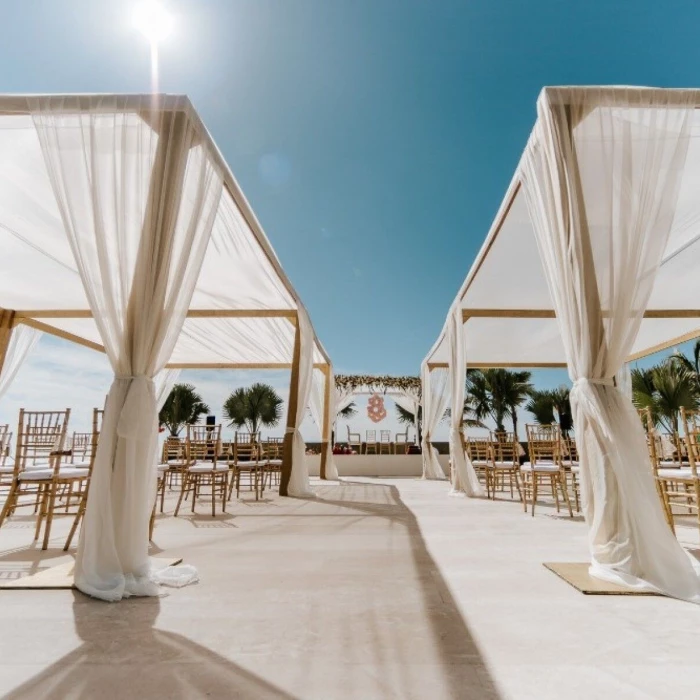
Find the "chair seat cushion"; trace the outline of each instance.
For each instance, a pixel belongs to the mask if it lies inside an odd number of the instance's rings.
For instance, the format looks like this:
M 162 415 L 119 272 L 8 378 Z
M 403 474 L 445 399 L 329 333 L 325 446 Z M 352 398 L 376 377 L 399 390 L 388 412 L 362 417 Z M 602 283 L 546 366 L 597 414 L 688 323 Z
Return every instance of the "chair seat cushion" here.
M 3 466 L 1 467 L 0 468 L 0 474 L 13 473 L 15 467 L 11 466 Z
M 657 472 L 658 477 L 664 479 L 671 479 L 687 481 L 691 481 L 696 477 L 694 477 L 690 468 L 673 468 L 671 469 L 659 469 Z
M 166 464 L 158 464 L 157 466 L 157 470 L 158 474 L 162 474 L 168 471 L 170 465 Z
M 43 469 L 34 469 L 21 472 L 18 477 L 20 481 L 43 481 L 53 479 L 54 471 L 50 467 Z M 60 468 L 58 479 L 83 479 L 87 478 L 87 470 L 83 469 L 77 469 L 69 467 Z
M 521 465 L 515 464 L 512 462 L 496 462 L 491 466 L 498 470 L 509 470 L 517 468 Z
M 197 462 L 194 464 L 189 466 L 188 469 L 189 472 L 193 473 L 222 472 L 226 472 L 229 468 L 227 464 L 223 463 L 224 464 L 218 463 L 215 465 L 211 462 Z
M 570 471 L 574 474 L 579 474 L 580 472 L 580 466 L 571 466 Z
M 266 466 L 281 467 L 283 463 L 281 459 L 271 459 L 266 462 Z
M 67 468 L 71 468 L 87 470 L 90 466 L 90 461 L 78 461 L 80 462 L 75 462 L 67 464 L 61 466 L 61 470 Z
M 528 462 L 521 465 L 521 471 L 529 472 L 533 471 L 537 473 L 555 473 L 559 471 L 559 466 L 555 464 L 551 463 L 538 463 L 534 466 Z

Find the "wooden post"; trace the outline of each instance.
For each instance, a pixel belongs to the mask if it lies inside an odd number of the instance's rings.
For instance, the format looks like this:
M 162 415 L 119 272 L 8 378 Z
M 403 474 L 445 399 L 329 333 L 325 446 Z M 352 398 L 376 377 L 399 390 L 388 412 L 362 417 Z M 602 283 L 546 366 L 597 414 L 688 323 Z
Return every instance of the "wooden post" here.
M 279 492 L 280 496 L 287 496 L 292 468 L 293 442 L 293 432 L 295 427 L 298 409 L 299 371 L 301 346 L 300 325 L 297 319 L 296 324 L 290 383 L 287 418 L 287 429 L 284 436 L 283 453 L 283 460 Z
M 332 421 L 329 413 L 332 387 L 331 386 L 330 378 L 331 374 L 329 364 L 322 370 L 325 376 L 325 384 L 323 410 L 323 418 L 321 438 L 320 478 L 324 480 L 327 479 L 326 473 L 327 455 L 329 447 L 331 426 Z
M 0 308 L 0 373 L 1 373 L 4 365 L 7 351 L 12 336 L 15 312 L 13 311 Z

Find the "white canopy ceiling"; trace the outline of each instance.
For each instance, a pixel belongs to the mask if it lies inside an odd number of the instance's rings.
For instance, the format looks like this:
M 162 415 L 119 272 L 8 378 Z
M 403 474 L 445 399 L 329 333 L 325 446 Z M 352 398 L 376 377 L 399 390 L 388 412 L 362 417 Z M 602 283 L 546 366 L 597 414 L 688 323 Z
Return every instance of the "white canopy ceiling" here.
M 186 96 L 157 96 L 159 110 L 184 111 L 195 124 L 200 137 L 224 173 L 224 188 L 211 236 L 185 325 L 171 358 L 171 364 L 191 366 L 290 366 L 293 358 L 295 320 L 300 301 L 231 172 Z M 100 349 L 101 342 L 62 222 L 32 116 L 35 105 L 49 98 L 36 96 L 0 96 L 0 229 L 0 308 L 15 310 L 17 319 L 44 330 Z M 146 143 L 157 143 L 157 136 L 149 124 L 146 103 L 151 110 L 153 96 L 104 96 L 105 119 L 115 120 L 115 112 L 133 131 L 135 125 Z M 79 125 L 80 115 L 89 109 L 94 114 L 96 96 L 65 96 L 60 111 Z M 316 338 L 313 362 L 327 364 L 327 355 Z
M 463 308 L 467 366 L 565 366 L 565 355 L 524 194 L 520 186 L 520 168 L 518 168 L 485 241 L 454 303 Z M 672 229 L 647 310 L 647 316 L 661 316 L 643 319 L 630 359 L 636 359 L 700 335 L 700 213 L 700 91 L 662 91 L 694 96 L 696 106 L 691 140 Z M 594 171 L 600 149 L 585 149 L 585 142 L 579 135 L 585 132 L 586 121 L 597 117 L 593 108 L 574 129 L 584 167 Z M 444 329 L 426 359 L 430 366 L 448 363 L 449 350 Z M 620 106 L 617 118 L 638 126 L 644 119 L 643 109 L 630 106 Z M 605 269 L 606 243 L 600 239 L 593 247 L 600 259 L 596 263 L 597 269 Z M 571 92 L 587 88 L 547 88 L 556 92 L 559 99 L 566 101 Z M 595 234 L 597 211 L 587 208 L 590 229 Z M 602 192 L 620 183 L 603 183 Z M 599 228 L 609 230 L 607 223 Z

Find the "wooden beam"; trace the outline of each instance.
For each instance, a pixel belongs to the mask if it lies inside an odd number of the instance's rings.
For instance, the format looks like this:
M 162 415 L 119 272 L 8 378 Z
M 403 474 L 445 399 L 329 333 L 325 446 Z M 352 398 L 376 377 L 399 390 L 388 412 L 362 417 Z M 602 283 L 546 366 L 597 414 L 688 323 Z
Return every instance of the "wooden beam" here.
M 463 309 L 462 314 L 464 322 L 471 318 L 522 318 L 533 319 L 540 318 L 545 319 L 556 318 L 556 314 L 554 310 L 539 309 Z M 649 309 L 644 312 L 644 318 L 648 319 L 685 318 L 700 318 L 700 309 Z M 604 311 L 604 318 L 607 314 Z
M 700 337 L 700 328 L 687 333 L 633 354 L 627 358 L 627 362 L 638 360 L 680 344 Z
M 12 336 L 15 323 L 15 311 L 0 308 L 0 373 L 1 373 L 4 365 L 7 352 Z
M 255 369 L 268 370 L 288 370 L 293 368 L 292 363 L 237 363 L 233 362 L 211 363 L 198 363 L 170 363 L 166 364 L 166 369 L 206 370 L 229 369 L 244 369 L 251 370 Z M 328 366 L 326 363 L 315 363 L 313 368 L 322 370 Z
M 510 368 L 530 369 L 549 368 L 567 368 L 567 363 L 543 362 L 467 362 L 466 367 L 470 369 Z M 438 362 L 436 363 L 428 363 L 429 372 L 435 369 L 445 369 L 449 368 L 449 364 L 445 362 Z
M 27 318 L 20 318 L 19 323 L 32 327 L 49 335 L 63 339 L 99 352 L 105 353 L 105 348 L 101 345 L 68 332 L 54 327 L 36 320 Z
M 327 364 L 323 371 L 325 378 L 323 412 L 323 419 L 321 435 L 321 447 L 320 470 L 319 475 L 322 480 L 327 480 L 326 474 L 327 456 L 330 439 L 331 419 L 329 412 L 331 397 L 330 366 Z
M 301 334 L 299 324 L 296 324 L 293 357 L 290 381 L 290 388 L 288 401 L 287 424 L 284 438 L 283 451 L 283 461 L 280 480 L 280 487 L 279 492 L 280 496 L 288 496 L 288 488 L 291 476 L 293 451 L 293 438 L 298 410 L 299 386 L 299 371 L 301 347 Z
M 187 314 L 187 318 L 286 318 L 295 320 L 297 316 L 297 309 L 217 309 L 213 310 L 201 309 L 190 309 Z M 18 319 L 62 319 L 93 318 L 92 310 L 74 310 L 21 310 L 14 313 Z

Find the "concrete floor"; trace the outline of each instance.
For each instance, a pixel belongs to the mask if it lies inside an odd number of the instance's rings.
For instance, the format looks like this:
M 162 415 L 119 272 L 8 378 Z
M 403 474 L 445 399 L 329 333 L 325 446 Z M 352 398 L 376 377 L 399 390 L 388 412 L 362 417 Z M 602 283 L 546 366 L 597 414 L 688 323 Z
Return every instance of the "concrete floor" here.
M 0 591 L 0 695 L 9 698 L 209 698 L 428 699 L 633 699 L 696 697 L 700 686 L 700 608 L 657 597 L 584 596 L 543 568 L 543 561 L 586 561 L 585 524 L 556 516 L 546 507 L 533 519 L 516 503 L 477 501 L 448 497 L 446 483 L 396 479 L 348 481 L 328 486 L 316 482 L 317 501 L 270 498 L 258 503 L 247 496 L 213 521 L 204 502 L 197 517 L 159 517 L 153 553 L 177 554 L 200 569 L 201 582 L 158 599 L 136 599 L 108 605 L 70 591 Z M 0 577 L 14 577 L 62 561 L 61 548 L 69 525 L 65 518 L 55 527 L 54 549 L 40 555 L 29 546 L 33 533 L 29 518 L 17 517 L 0 530 Z M 697 546 L 696 529 L 680 526 L 679 537 Z

